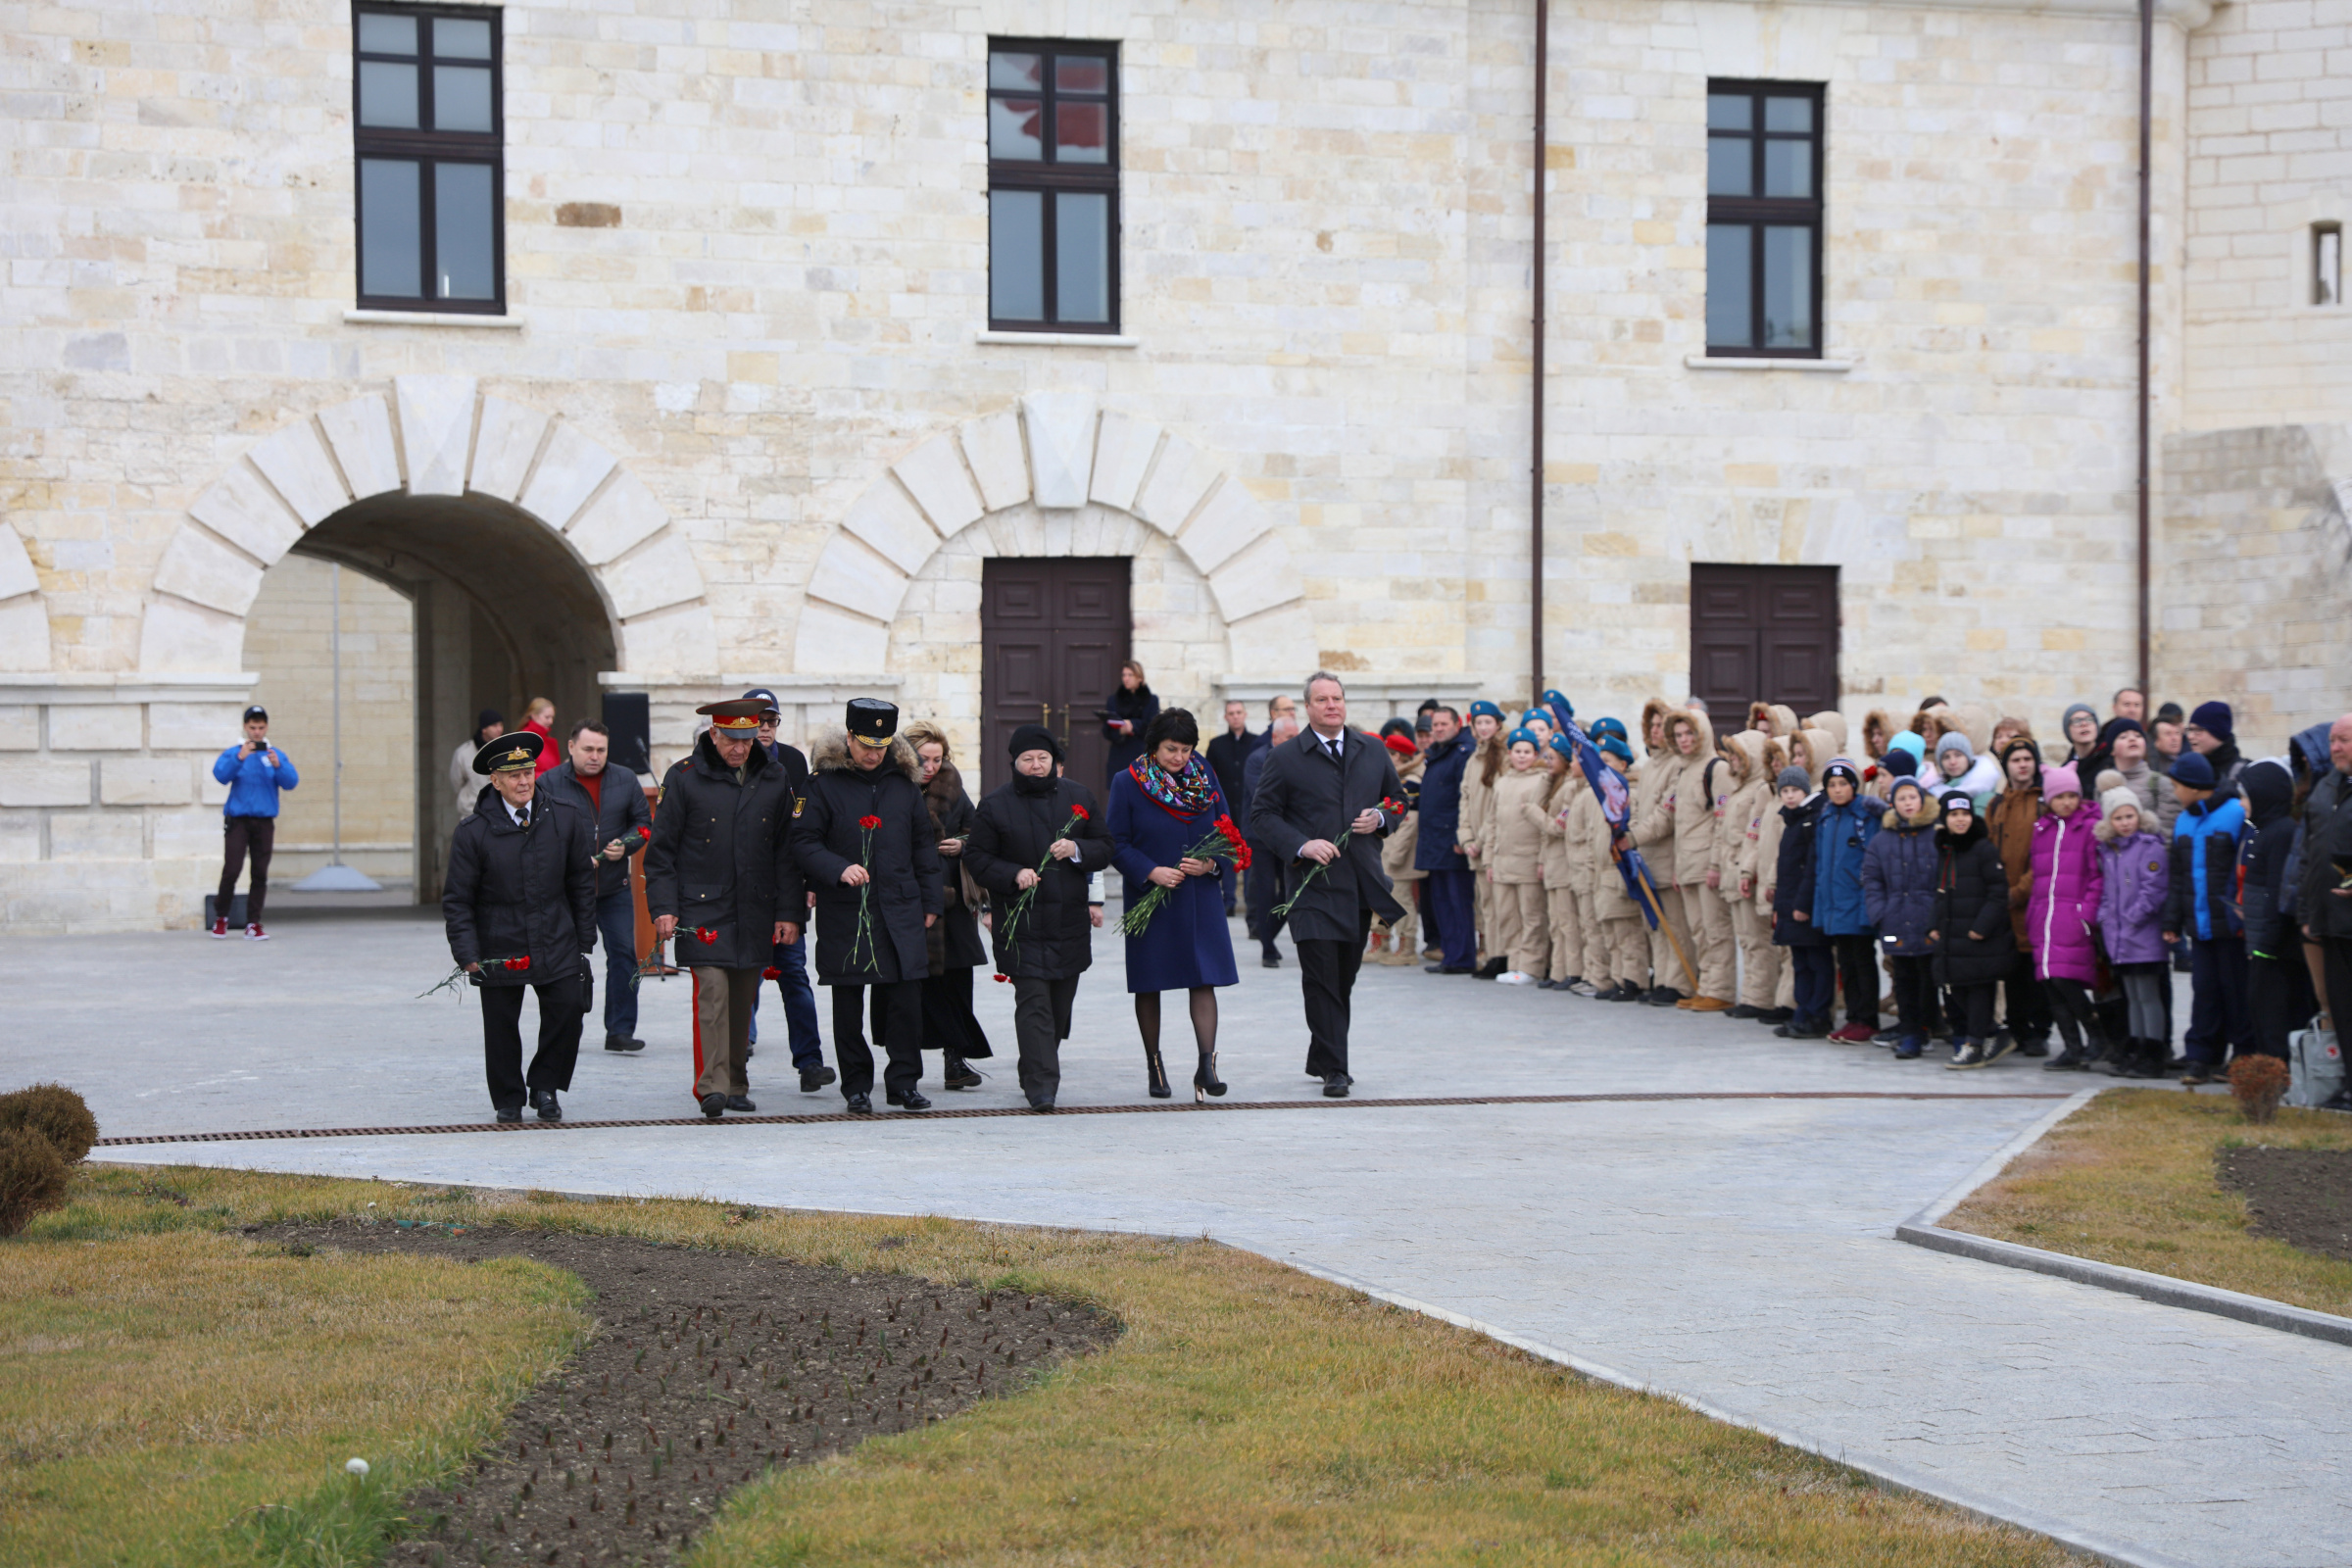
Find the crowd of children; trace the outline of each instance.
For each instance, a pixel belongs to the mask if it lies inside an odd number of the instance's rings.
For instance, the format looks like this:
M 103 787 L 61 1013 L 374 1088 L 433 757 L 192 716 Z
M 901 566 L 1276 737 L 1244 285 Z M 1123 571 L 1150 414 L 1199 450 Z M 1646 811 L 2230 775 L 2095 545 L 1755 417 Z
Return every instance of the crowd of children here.
M 2066 709 L 2049 757 L 2025 720 L 1932 697 L 1902 724 L 1874 710 L 1854 734 L 1844 714 L 1754 703 L 1739 732 L 1719 737 L 1703 705 L 1648 701 L 1637 734 L 1612 717 L 1585 729 L 1631 803 L 1622 840 L 1546 707 L 1526 710 L 1514 725 L 1494 703 L 1471 704 L 1458 801 L 1434 802 L 1433 822 L 1450 819 L 1474 880 L 1479 977 L 1619 1004 L 1643 1004 L 1758 1022 L 1783 1038 L 1888 1045 L 1905 1061 L 1948 1041 L 1951 1069 L 1981 1068 L 2015 1053 L 2050 1069 L 2209 1082 L 2235 1053 L 2286 1054 L 2288 1036 L 2320 1012 L 2319 977 L 2294 933 L 2302 799 L 2330 770 L 2328 725 L 2297 734 L 2286 758 L 2251 761 L 2239 755 L 2227 703 L 2148 710 L 2142 693 L 2123 690 L 2105 719 L 2087 703 Z M 1383 729 L 1410 790 L 1417 787 L 1435 714 L 1460 717 L 1435 702 Z M 1373 936 L 1373 961 L 1462 972 L 1419 941 L 1411 918 Z M 1414 821 L 1387 849 L 1400 893 L 1423 887 Z M 1639 849 L 1659 919 L 1653 930 L 1617 865 L 1625 841 Z M 2190 971 L 2192 1006 L 2177 1056 L 2172 972 Z

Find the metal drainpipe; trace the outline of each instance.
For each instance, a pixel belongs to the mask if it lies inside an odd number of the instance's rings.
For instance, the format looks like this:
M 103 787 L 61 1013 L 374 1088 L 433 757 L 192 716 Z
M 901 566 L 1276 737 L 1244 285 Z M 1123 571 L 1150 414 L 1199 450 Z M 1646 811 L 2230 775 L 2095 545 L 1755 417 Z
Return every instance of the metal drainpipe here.
M 2150 690 L 2151 663 L 2151 220 L 2152 75 L 2155 0 L 2139 0 L 2139 169 L 2138 172 L 2137 291 L 2138 331 L 2136 418 L 2137 430 L 2136 542 L 2137 546 L 2137 687 L 2144 693 Z
M 1547 55 L 1548 0 L 1536 0 L 1535 87 L 1533 166 L 1532 325 L 1533 329 L 1531 421 L 1531 624 L 1532 699 L 1539 701 L 1545 687 L 1544 572 L 1544 447 L 1545 234 Z

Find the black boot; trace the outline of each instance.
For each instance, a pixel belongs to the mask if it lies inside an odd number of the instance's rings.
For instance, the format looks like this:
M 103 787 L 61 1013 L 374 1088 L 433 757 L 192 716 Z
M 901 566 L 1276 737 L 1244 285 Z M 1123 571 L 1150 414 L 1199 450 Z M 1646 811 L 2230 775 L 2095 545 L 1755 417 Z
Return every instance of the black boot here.
M 967 1060 L 959 1056 L 950 1056 L 945 1059 L 943 1081 L 946 1088 L 958 1091 L 977 1087 L 985 1081 L 984 1076 L 971 1066 Z
M 1216 1053 L 1212 1051 L 1200 1056 L 1193 1081 L 1197 1103 L 1204 1097 L 1222 1097 L 1229 1087 L 1216 1076 Z
M 2049 1072 L 2074 1071 L 2082 1069 L 2086 1064 L 2086 1059 L 2080 1048 L 2069 1043 L 2058 1055 L 2045 1060 L 2042 1064 L 2042 1070 Z
M 1168 1084 L 1160 1054 L 1157 1046 L 1146 1046 L 1146 1052 L 1149 1081 L 1148 1086 L 1150 1097 L 1155 1099 L 1171 1098 L 1172 1092 Z

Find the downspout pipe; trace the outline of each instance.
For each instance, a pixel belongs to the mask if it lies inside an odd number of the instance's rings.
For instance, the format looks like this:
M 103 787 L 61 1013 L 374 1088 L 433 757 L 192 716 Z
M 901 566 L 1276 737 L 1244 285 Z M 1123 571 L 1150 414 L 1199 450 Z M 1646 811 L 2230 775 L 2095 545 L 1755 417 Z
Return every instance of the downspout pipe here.
M 2155 0 L 2139 0 L 2139 77 L 2137 264 L 2136 507 L 2137 687 L 2143 694 L 2151 690 L 2151 348 L 2152 326 L 2151 298 L 2152 80 Z
M 1547 70 L 1548 0 L 1536 0 L 1535 30 L 1533 166 L 1531 471 L 1530 538 L 1530 598 L 1531 700 L 1539 701 L 1546 688 L 1544 643 L 1544 387 L 1546 231 L 1545 201 L 1547 135 Z

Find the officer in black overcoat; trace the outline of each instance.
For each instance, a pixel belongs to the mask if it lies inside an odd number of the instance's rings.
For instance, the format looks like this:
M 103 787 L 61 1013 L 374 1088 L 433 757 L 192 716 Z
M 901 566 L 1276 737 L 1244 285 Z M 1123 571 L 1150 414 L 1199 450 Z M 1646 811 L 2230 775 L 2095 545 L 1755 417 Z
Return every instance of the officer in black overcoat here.
M 1305 1071 L 1323 1080 L 1326 1097 L 1346 1098 L 1352 1083 L 1348 1059 L 1352 992 L 1373 916 L 1392 921 L 1403 912 L 1381 866 L 1380 840 L 1402 820 L 1402 789 L 1385 745 L 1348 726 L 1345 691 L 1337 677 L 1318 671 L 1304 691 L 1308 727 L 1266 757 L 1251 806 L 1250 836 L 1290 862 L 1297 895 L 1286 920 L 1300 960 L 1304 1011 L 1310 1036 Z
M 593 825 L 581 812 L 537 791 L 535 763 L 547 742 L 533 731 L 492 739 L 476 752 L 471 769 L 490 780 L 454 835 L 444 884 L 443 920 L 453 958 L 480 989 L 487 1082 L 498 1122 L 519 1122 L 526 1099 L 542 1121 L 563 1118 L 557 1092 L 569 1090 L 593 982 L 589 959 L 597 941 Z M 526 1074 L 521 1061 L 520 1010 L 525 986 L 536 994 L 540 1013 L 537 1046 Z
M 756 744 L 760 703 L 732 700 L 696 709 L 711 720 L 690 757 L 670 766 L 646 856 L 647 904 L 660 941 L 675 936 L 677 960 L 693 977 L 694 1097 L 706 1117 L 758 1108 L 747 1094 L 751 1013 L 775 944 L 796 941 L 804 896 L 788 849 L 795 798 L 785 772 Z
M 885 1082 L 888 1103 L 911 1110 L 927 1110 L 932 1102 L 918 1089 L 922 1066 L 921 982 L 929 972 L 925 932 L 944 910 L 943 869 L 913 750 L 899 734 L 896 705 L 874 699 L 853 699 L 846 708 L 846 734 L 828 737 L 814 748 L 813 770 L 792 831 L 792 851 L 802 881 L 814 901 L 816 980 L 833 991 L 834 1045 L 848 1109 L 870 1113 L 874 1064 L 865 1032 L 866 993 L 871 990 L 873 1034 L 888 1055 Z

